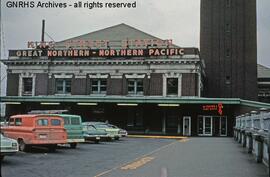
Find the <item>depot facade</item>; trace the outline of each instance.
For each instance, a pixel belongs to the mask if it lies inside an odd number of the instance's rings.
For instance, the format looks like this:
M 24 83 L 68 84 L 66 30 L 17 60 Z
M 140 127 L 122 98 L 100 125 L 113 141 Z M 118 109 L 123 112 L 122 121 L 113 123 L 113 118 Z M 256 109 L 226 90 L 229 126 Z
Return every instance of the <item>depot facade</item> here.
M 0 99 L 7 104 L 7 115 L 20 114 L 35 110 L 65 109 L 71 113 L 81 115 L 84 121 L 107 121 L 126 129 L 131 133 L 152 134 L 171 134 L 191 136 L 233 136 L 234 115 L 239 112 L 241 105 L 260 107 L 257 103 L 250 103 L 239 99 L 203 98 L 205 74 L 204 72 L 205 66 L 197 48 L 181 48 L 173 44 L 169 46 L 165 43 L 160 42 L 160 46 L 150 43 L 146 46 L 133 45 L 132 48 L 122 48 L 121 44 L 123 40 L 132 39 L 140 39 L 140 41 L 158 41 L 159 39 L 125 24 L 121 24 L 112 27 L 63 41 L 56 43 L 53 49 L 46 49 L 40 48 L 24 50 L 14 50 L 10 51 L 8 60 L 2 61 L 8 66 L 7 87 L 7 96 Z M 107 47 L 85 49 L 85 46 L 73 46 L 65 47 L 66 41 L 81 41 L 90 39 L 94 40 L 107 41 Z M 81 50 L 87 51 L 89 55 L 79 55 Z M 137 53 L 132 52 L 126 55 L 128 50 L 137 51 Z M 49 55 L 52 50 L 55 55 Z M 78 55 L 73 55 L 76 50 Z M 110 51 L 105 56 L 105 51 Z M 126 51 L 125 55 L 121 51 Z M 33 53 L 39 54 L 34 56 Z

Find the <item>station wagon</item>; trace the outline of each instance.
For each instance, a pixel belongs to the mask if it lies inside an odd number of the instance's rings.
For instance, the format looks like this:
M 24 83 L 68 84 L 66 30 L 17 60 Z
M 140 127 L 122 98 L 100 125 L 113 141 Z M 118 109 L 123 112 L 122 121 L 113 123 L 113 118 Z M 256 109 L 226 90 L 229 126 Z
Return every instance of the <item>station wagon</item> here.
M 83 134 L 83 128 L 81 118 L 79 115 L 61 114 L 58 114 L 64 119 L 64 126 L 67 132 L 67 143 L 71 145 L 69 146 L 72 148 L 76 148 L 77 144 L 77 143 L 84 142 L 85 140 Z
M 32 146 L 40 146 L 47 147 L 51 151 L 55 151 L 57 144 L 63 144 L 67 143 L 67 133 L 64 127 L 64 122 L 62 117 L 54 115 L 45 115 L 39 114 L 41 115 L 19 115 L 11 116 L 9 120 L 8 125 L 2 128 L 2 130 L 7 137 L 17 140 L 19 147 L 19 151 L 26 151 L 30 150 Z

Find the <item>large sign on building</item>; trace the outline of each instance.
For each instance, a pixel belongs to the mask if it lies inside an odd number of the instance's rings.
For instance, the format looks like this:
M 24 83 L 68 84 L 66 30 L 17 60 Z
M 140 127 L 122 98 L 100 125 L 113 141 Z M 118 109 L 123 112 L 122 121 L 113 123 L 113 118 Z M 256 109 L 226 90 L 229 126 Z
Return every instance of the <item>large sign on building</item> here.
M 80 58 L 87 57 L 141 57 L 162 56 L 180 56 L 194 54 L 198 54 L 198 50 L 195 48 L 150 48 L 148 49 L 67 49 L 63 50 L 53 49 L 45 49 L 23 50 L 10 50 L 9 52 L 9 56 L 12 57 L 40 57 L 44 56 L 49 57 L 71 57 L 76 58 L 76 57 Z

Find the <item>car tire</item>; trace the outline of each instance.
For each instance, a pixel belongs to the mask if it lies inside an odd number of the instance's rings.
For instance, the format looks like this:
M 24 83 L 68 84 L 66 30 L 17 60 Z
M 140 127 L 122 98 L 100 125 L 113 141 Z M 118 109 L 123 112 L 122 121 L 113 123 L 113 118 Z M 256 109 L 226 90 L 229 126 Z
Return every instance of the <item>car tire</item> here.
M 75 149 L 76 149 L 77 145 L 77 143 L 70 143 L 70 148 Z
M 1 155 L 0 157 L 0 161 L 2 161 L 4 159 L 4 155 Z
M 95 140 L 95 144 L 99 144 L 99 140 Z
M 24 144 L 26 143 L 22 140 L 24 139 L 20 139 L 19 141 L 18 139 L 19 149 L 19 150 L 25 152 L 29 151 L 30 147 L 30 145 Z
M 120 138 L 119 137 L 115 137 L 115 140 L 119 140 Z

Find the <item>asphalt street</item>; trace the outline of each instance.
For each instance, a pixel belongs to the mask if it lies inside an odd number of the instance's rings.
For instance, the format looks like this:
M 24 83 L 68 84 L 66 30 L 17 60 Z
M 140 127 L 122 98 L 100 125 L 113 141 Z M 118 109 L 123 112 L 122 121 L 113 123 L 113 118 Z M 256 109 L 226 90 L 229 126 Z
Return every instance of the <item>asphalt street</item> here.
M 2 163 L 1 171 L 3 177 L 17 176 L 38 177 L 132 177 L 268 177 L 266 167 L 262 164 L 256 164 L 252 155 L 247 154 L 243 148 L 231 138 L 191 138 L 180 140 L 154 139 L 132 138 L 126 138 L 120 141 L 108 142 L 97 144 L 80 144 L 78 149 L 60 148 L 54 153 L 49 153 L 44 149 L 37 149 L 30 153 L 23 153 L 21 152 L 14 156 L 7 157 Z

